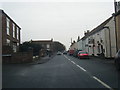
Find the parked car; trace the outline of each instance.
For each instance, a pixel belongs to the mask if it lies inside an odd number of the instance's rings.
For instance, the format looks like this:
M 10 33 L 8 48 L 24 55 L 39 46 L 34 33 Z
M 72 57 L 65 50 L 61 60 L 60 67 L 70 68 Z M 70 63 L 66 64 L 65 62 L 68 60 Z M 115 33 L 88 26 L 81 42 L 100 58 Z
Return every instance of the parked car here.
M 57 53 L 57 55 L 61 55 L 62 54 L 59 50 Z
M 116 69 L 120 71 L 120 49 L 116 54 L 115 59 L 115 63 Z
M 67 51 L 64 51 L 63 54 L 67 54 Z
M 85 58 L 89 59 L 89 54 L 87 52 L 83 51 L 79 51 L 78 54 L 78 58 Z
M 69 50 L 69 54 L 70 56 L 74 54 L 74 50 Z
M 74 52 L 73 56 L 76 57 L 78 57 L 78 52 L 83 50 L 78 50 L 74 51 Z

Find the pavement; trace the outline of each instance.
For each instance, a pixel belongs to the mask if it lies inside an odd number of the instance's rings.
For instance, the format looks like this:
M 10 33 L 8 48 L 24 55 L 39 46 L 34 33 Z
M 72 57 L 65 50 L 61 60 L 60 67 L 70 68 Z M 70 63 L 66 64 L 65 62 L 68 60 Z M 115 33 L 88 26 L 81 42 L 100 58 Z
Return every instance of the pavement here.
M 91 56 L 90 58 L 92 58 L 92 60 L 95 60 L 106 63 L 114 64 L 114 58 L 110 59 L 111 58 L 105 58 L 95 57 Z
M 114 59 L 108 59 L 110 58 L 106 59 L 108 58 L 105 59 L 98 57 L 91 56 L 91 58 L 90 56 L 91 60 L 95 60 L 96 62 L 96 60 L 100 62 L 112 64 L 114 64 Z M 51 57 L 48 56 L 42 57 L 36 61 L 31 63 L 32 64 L 41 64 L 45 63 L 54 57 L 56 55 L 52 55 Z
M 31 63 L 28 64 L 42 64 L 47 62 L 55 56 L 53 54 L 50 58 L 47 54 L 47 56 L 39 58 L 39 59 Z

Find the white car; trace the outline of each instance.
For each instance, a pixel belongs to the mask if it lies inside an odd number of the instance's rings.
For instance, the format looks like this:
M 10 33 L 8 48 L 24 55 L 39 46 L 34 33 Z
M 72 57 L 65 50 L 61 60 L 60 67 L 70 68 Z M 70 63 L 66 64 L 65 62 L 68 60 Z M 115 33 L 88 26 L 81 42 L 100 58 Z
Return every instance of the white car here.
M 61 55 L 62 54 L 59 50 L 57 53 L 57 55 Z

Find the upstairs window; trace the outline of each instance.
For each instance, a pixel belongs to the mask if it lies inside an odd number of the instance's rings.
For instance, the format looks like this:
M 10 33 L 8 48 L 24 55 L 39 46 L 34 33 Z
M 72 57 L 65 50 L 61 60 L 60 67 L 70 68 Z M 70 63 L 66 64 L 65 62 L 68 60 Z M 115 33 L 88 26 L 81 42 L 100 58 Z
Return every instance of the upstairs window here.
M 7 35 L 10 35 L 10 21 L 7 17 L 6 19 L 7 25 L 6 29 L 7 31 Z
M 15 24 L 13 22 L 13 36 L 15 39 Z
M 17 26 L 17 31 L 16 29 L 17 34 L 17 38 L 19 41 L 19 28 Z

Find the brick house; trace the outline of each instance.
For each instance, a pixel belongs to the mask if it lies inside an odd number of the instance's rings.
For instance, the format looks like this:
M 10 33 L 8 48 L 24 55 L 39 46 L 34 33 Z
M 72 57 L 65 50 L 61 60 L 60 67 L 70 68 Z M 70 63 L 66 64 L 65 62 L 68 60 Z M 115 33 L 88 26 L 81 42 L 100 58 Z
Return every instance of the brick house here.
M 0 10 L 0 17 L 1 15 L 0 20 L 2 21 L 0 25 L 1 29 L 0 29 L 2 33 L 2 52 L 3 56 L 5 54 L 10 54 L 14 52 L 17 52 L 19 50 L 18 46 L 19 48 L 20 40 L 20 32 L 21 28 L 6 14 L 3 10 Z
M 31 43 L 39 44 L 40 45 L 46 50 L 53 50 L 53 39 L 49 40 L 31 40 Z
M 37 44 L 41 45 L 43 49 L 42 49 L 41 53 L 44 54 L 43 57 L 45 55 L 47 51 L 49 51 L 53 52 L 54 50 L 53 46 L 54 44 L 53 39 L 49 40 L 31 40 L 31 43 Z

